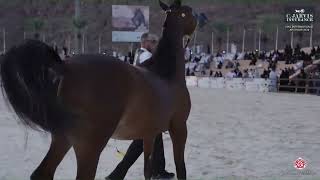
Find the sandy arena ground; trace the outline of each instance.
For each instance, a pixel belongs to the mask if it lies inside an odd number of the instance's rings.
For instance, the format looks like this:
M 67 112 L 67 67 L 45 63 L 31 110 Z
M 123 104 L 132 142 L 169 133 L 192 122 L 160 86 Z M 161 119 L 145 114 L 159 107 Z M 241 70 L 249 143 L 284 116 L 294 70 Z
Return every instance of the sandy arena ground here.
M 268 93 L 259 93 L 206 89 L 190 89 L 192 100 L 192 111 L 188 121 L 189 131 L 186 153 L 186 159 L 188 178 L 194 180 L 239 180 L 246 179 L 273 180 L 320 179 L 320 96 Z M 11 112 L 6 108 L 1 95 L 0 102 L 0 180 L 23 180 L 28 179 L 31 173 L 41 161 L 49 147 L 50 138 L 49 134 L 44 134 L 27 129 L 18 124 Z M 121 158 L 116 152 L 116 147 L 122 151 L 126 151 L 129 141 L 117 141 L 111 140 L 101 156 L 97 172 L 97 179 L 102 179 L 111 172 Z M 55 178 L 60 180 L 69 179 L 75 179 L 76 170 L 75 157 L 72 149 L 58 168 Z M 126 179 L 135 180 L 143 180 L 143 155 L 134 165 L 129 172 Z M 175 172 L 174 167 L 171 142 L 167 133 L 164 137 L 167 165 L 167 170 Z M 305 170 L 296 170 L 292 164 L 300 156 L 308 162 Z

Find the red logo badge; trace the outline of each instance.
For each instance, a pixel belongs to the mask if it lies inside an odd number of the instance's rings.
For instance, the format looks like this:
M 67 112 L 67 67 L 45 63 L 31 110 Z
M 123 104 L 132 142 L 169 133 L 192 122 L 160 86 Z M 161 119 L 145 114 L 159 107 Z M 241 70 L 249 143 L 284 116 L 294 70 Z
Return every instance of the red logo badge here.
M 302 170 L 306 168 L 307 164 L 305 160 L 299 157 L 296 161 L 295 159 L 294 166 L 295 168 L 299 170 Z

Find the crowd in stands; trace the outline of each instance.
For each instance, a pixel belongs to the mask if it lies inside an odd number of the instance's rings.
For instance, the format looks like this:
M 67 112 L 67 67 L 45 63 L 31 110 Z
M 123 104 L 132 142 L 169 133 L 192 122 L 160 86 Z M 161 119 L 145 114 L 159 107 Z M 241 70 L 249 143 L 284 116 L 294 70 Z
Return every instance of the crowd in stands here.
M 289 72 L 283 71 L 283 72 L 280 77 L 280 85 L 285 87 L 281 87 L 280 86 L 279 91 L 299 92 L 306 93 L 304 92 L 311 93 L 315 93 L 319 94 L 320 92 L 315 89 L 312 88 L 316 87 L 320 87 L 320 81 L 306 81 L 309 79 L 320 79 L 320 66 L 317 67 L 318 70 L 314 72 L 308 73 L 307 73 L 302 69 L 298 76 L 297 75 L 297 79 L 291 80 L 285 79 L 281 79 L 288 76 L 287 73 L 291 73 Z M 308 89 L 304 88 L 304 87 L 308 86 Z
M 224 74 L 224 77 L 243 78 L 269 78 L 270 74 L 272 70 L 276 71 L 278 62 L 281 61 L 285 62 L 286 65 L 294 65 L 295 69 L 292 66 L 285 69 L 281 69 L 277 71 L 278 77 L 288 78 L 298 70 L 303 68 L 312 63 L 313 59 L 320 59 L 320 47 L 312 47 L 311 53 L 307 53 L 301 49 L 299 43 L 295 48 L 291 48 L 288 44 L 282 52 L 278 50 L 271 52 L 264 52 L 266 51 L 258 52 L 259 51 L 232 54 L 218 53 L 215 56 L 204 53 L 192 56 L 192 53 L 189 53 L 189 57 L 185 59 L 188 59 L 189 64 L 186 68 L 186 76 L 192 76 L 196 75 L 205 76 L 218 77 L 215 75 L 223 69 L 231 69 L 231 71 Z M 268 63 L 268 68 L 264 69 L 262 73 L 256 70 L 258 60 Z M 243 67 L 241 72 L 239 69 L 240 63 L 238 63 L 242 60 L 250 60 L 249 67 Z M 218 72 L 212 72 L 211 65 L 213 62 Z M 200 74 L 196 72 L 201 72 Z
M 293 85 L 306 86 L 306 79 L 320 79 L 320 65 L 318 65 L 317 71 L 311 71 L 305 72 L 304 68 L 311 64 L 316 60 L 320 60 L 320 46 L 309 49 L 302 50 L 299 44 L 293 48 L 289 45 L 286 46 L 284 50 L 277 50 L 270 52 L 257 52 L 259 51 L 240 53 L 228 54 L 224 52 L 213 55 L 204 53 L 196 54 L 188 53 L 186 58 L 187 62 L 186 69 L 186 76 L 200 76 L 213 77 L 236 78 L 262 78 L 274 80 L 282 79 L 286 79 L 288 80 L 281 80 L 280 83 L 282 85 L 295 86 Z M 300 81 L 293 81 L 288 78 L 296 74 L 296 79 L 300 79 Z M 320 86 L 320 83 L 312 84 L 308 83 L 309 87 Z M 279 90 L 292 91 L 292 88 L 282 88 Z M 249 63 L 239 63 L 244 60 L 249 60 Z M 298 92 L 304 90 L 298 88 Z M 245 64 L 245 67 L 239 67 Z M 281 66 L 279 66 L 279 62 L 281 62 Z M 309 53 L 305 52 L 309 50 Z

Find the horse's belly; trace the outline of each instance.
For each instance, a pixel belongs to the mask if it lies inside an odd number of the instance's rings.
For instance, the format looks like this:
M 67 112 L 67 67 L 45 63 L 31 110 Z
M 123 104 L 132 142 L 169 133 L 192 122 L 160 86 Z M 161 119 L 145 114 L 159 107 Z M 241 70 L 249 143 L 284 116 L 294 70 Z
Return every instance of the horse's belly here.
M 126 140 L 142 139 L 147 136 L 151 134 L 157 134 L 164 131 L 168 129 L 169 123 L 169 118 L 159 118 L 159 116 L 155 118 L 153 118 L 139 117 L 134 115 L 130 117 L 129 117 L 125 115 L 120 121 L 117 127 L 112 136 L 113 139 Z
M 112 136 L 113 139 L 127 140 L 140 139 L 144 139 L 142 138 L 148 136 L 151 134 L 157 134 L 166 130 L 168 130 L 170 117 L 169 107 L 160 106 L 156 107 L 150 106 L 144 106 L 132 105 L 122 117 L 119 122 L 115 131 Z
M 156 131 L 158 130 L 151 128 L 149 124 L 145 123 L 146 124 L 141 124 L 140 122 L 136 121 L 137 124 L 136 124 L 129 122 L 129 120 L 130 118 L 126 119 L 121 119 L 117 127 L 112 136 L 113 139 L 126 140 L 142 139 L 148 134 L 153 133 L 151 132 Z M 150 130 L 153 129 L 152 131 Z
M 168 129 L 170 117 L 172 116 L 173 106 L 173 99 L 171 90 L 166 83 L 159 79 L 155 78 L 150 79 L 146 77 L 153 75 L 147 72 L 143 77 L 142 81 L 137 81 L 132 89 L 132 96 L 130 96 L 126 109 L 116 129 L 113 134 L 112 138 L 117 139 L 128 140 L 137 139 L 141 139 L 155 133 L 157 134 Z

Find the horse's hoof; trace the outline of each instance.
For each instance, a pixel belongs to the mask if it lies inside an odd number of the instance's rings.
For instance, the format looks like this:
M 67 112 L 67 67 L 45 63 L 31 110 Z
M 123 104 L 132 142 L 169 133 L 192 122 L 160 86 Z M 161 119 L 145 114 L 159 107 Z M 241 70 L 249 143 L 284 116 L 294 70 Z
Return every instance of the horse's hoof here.
M 164 179 L 169 180 L 167 179 L 172 179 L 176 176 L 174 175 L 176 174 L 172 173 L 166 171 L 164 171 L 158 174 L 159 175 L 154 175 L 152 178 L 152 179 L 157 180 Z
M 37 173 L 34 173 L 30 176 L 30 180 L 53 180 L 53 177 L 50 177 L 45 175 L 41 175 Z

